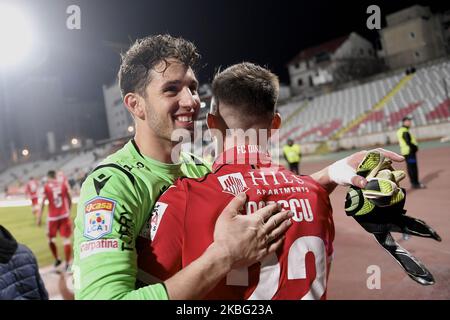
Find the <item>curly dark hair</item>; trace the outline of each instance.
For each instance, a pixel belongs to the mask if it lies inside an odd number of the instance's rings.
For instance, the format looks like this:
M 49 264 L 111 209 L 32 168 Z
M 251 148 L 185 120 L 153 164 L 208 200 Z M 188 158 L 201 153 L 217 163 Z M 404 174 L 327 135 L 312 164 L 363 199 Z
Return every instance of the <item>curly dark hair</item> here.
M 178 60 L 188 67 L 195 68 L 200 56 L 194 44 L 191 42 L 182 38 L 177 38 L 166 34 L 164 35 L 155 35 L 136 40 L 134 44 L 130 47 L 126 53 L 121 55 L 122 60 L 118 75 L 120 89 L 123 97 L 129 92 L 138 93 L 145 96 L 145 88 L 151 80 L 149 71 L 162 61 L 167 65 L 161 72 L 165 71 L 169 65 L 167 60 L 172 58 Z

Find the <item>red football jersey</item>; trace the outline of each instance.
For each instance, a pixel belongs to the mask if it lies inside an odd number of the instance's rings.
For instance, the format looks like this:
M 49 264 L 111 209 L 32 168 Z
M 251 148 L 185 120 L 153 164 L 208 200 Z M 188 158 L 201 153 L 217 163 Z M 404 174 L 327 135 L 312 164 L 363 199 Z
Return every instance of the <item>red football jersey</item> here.
M 26 186 L 26 194 L 30 197 L 28 198 L 33 199 L 38 198 L 38 192 L 39 186 L 38 182 L 34 179 L 28 182 Z
M 49 202 L 49 208 L 48 221 L 52 221 L 61 219 L 69 217 L 68 192 L 66 184 L 58 181 L 55 179 L 50 179 L 44 186 L 44 193 Z
M 141 233 L 137 243 L 138 253 L 139 279 L 144 282 L 149 282 L 154 277 L 165 280 L 200 256 L 213 241 L 213 232 L 217 218 L 232 198 L 241 192 L 246 192 L 248 199 L 244 214 L 251 214 L 266 204 L 277 202 L 294 213 L 293 224 L 288 230 L 282 247 L 258 263 L 246 268 L 232 270 L 205 298 L 210 299 L 325 299 L 327 279 L 333 250 L 334 230 L 331 205 L 327 191 L 308 176 L 296 176 L 283 167 L 271 164 L 268 155 L 259 152 L 259 146 L 240 146 L 221 155 L 214 165 L 212 173 L 200 179 L 180 179 L 160 197 L 155 206 L 151 220 Z

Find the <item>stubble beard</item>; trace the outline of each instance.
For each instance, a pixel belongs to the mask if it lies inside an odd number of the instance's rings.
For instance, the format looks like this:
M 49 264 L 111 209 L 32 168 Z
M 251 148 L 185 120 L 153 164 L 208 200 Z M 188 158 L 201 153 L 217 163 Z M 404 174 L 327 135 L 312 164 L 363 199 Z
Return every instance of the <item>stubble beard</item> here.
M 169 141 L 171 141 L 171 136 L 173 128 L 173 124 L 171 123 L 169 119 L 161 119 L 151 106 L 147 105 L 146 106 L 147 124 L 158 138 Z

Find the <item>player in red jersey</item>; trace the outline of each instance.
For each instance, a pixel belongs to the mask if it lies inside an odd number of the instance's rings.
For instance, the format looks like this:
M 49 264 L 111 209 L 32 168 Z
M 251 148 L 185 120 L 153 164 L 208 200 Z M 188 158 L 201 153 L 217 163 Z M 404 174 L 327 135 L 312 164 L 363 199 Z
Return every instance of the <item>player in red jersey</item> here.
M 25 192 L 27 196 L 31 201 L 32 205 L 32 213 L 35 217 L 39 211 L 38 195 L 39 187 L 39 183 L 34 177 L 30 177 L 30 178 L 26 186 Z
M 58 230 L 63 240 L 65 260 L 66 264 L 66 271 L 69 267 L 71 259 L 72 248 L 70 239 L 72 232 L 72 226 L 70 218 L 70 211 L 72 203 L 71 196 L 66 183 L 63 181 L 58 181 L 55 171 L 52 170 L 48 172 L 48 179 L 44 187 L 44 194 L 38 219 L 38 225 L 41 226 L 41 219 L 44 208 L 45 202 L 48 198 L 49 206 L 49 211 L 47 221 L 47 234 L 49 241 L 49 247 L 55 259 L 55 267 L 59 266 L 62 262 L 59 258 L 55 241 Z
M 231 67 L 217 75 L 213 83 L 213 101 L 208 120 L 209 129 L 215 129 L 216 138 L 223 140 L 225 151 L 214 162 L 212 173 L 200 179 L 180 179 L 161 196 L 155 205 L 152 218 L 138 240 L 138 277 L 145 282 L 153 281 L 154 277 L 163 280 L 168 278 L 200 256 L 213 241 L 214 226 L 221 211 L 233 197 L 242 192 L 247 193 L 248 201 L 242 213 L 251 214 L 266 204 L 276 202 L 293 212 L 292 225 L 286 233 L 282 247 L 258 263 L 246 268 L 234 269 L 207 295 L 207 299 L 325 299 L 327 279 L 333 252 L 334 227 L 329 196 L 330 190 L 326 190 L 311 177 L 294 175 L 288 170 L 273 163 L 268 153 L 267 138 L 259 138 L 253 144 L 239 132 L 228 129 L 253 130 L 257 138 L 261 132 L 280 128 L 281 118 L 274 110 L 278 94 L 278 80 L 276 76 L 264 68 L 248 63 L 242 63 Z M 273 240 L 267 239 L 268 244 Z

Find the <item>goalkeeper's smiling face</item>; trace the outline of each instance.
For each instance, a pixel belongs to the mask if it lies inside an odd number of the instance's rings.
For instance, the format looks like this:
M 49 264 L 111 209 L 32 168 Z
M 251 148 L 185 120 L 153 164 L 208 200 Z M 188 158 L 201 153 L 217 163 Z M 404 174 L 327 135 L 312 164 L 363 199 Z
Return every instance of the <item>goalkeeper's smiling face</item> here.
M 198 116 L 200 105 L 200 98 L 198 92 L 198 82 L 193 71 L 190 67 L 184 65 L 177 60 L 173 59 L 169 59 L 168 64 L 161 62 L 154 67 L 151 71 L 151 79 L 145 90 L 146 96 L 144 97 L 145 101 L 146 122 L 152 132 L 160 138 L 167 140 L 171 139 L 172 132 L 176 129 L 184 129 L 188 130 L 192 133 L 194 129 L 194 122 Z

